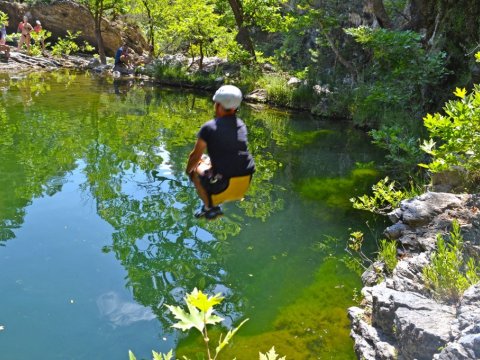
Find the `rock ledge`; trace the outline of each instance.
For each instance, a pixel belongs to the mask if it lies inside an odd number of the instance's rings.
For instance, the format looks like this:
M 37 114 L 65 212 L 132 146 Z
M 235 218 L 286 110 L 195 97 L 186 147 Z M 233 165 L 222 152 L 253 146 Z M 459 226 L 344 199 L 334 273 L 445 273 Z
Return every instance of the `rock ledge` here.
M 422 271 L 435 247 L 437 233 L 447 234 L 450 229 L 453 219 L 457 219 L 461 226 L 465 251 L 471 256 L 478 257 L 480 253 L 480 201 L 478 196 L 428 192 L 413 199 L 402 202 L 400 208 L 392 212 L 389 217 L 394 224 L 385 230 L 385 236 L 398 241 L 401 258 L 393 272 L 392 276 L 377 284 L 372 271 L 365 273 L 363 277 L 366 286 L 362 290 L 364 301 L 361 307 L 353 307 L 348 310 L 352 326 L 351 335 L 355 342 L 355 351 L 359 359 L 372 359 L 465 360 L 480 359 L 480 283 L 472 286 L 465 292 L 459 304 L 454 305 L 442 304 L 432 299 L 425 288 L 422 279 Z

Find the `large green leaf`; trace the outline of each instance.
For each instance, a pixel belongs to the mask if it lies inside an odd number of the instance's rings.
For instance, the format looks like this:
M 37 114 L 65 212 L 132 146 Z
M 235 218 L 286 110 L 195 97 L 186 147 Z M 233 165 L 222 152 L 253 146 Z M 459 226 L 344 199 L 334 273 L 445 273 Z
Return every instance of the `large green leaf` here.
M 276 352 L 274 348 L 273 346 L 266 354 L 259 353 L 259 359 L 262 360 L 285 360 L 286 358 L 285 356 L 280 358 L 277 356 L 279 356 Z
M 221 303 L 224 298 L 219 293 L 211 297 L 206 297 L 208 296 L 201 291 L 199 291 L 196 287 L 192 292 L 186 296 L 186 301 L 194 306 L 200 310 L 206 312 L 214 306 Z

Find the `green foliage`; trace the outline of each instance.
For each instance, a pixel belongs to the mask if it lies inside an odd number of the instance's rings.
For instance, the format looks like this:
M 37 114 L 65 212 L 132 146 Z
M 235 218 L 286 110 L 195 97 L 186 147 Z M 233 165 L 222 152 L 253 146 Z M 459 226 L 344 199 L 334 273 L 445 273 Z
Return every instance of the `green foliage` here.
M 288 80 L 282 76 L 276 75 L 265 75 L 259 81 L 258 85 L 263 88 L 267 91 L 267 100 L 272 103 L 277 104 L 292 105 L 292 103 L 294 88 L 288 86 Z
M 460 167 L 466 170 L 468 177 L 474 178 L 479 174 L 480 158 L 480 86 L 476 84 L 471 92 L 467 93 L 466 89 L 461 89 L 457 88 L 454 94 L 459 98 L 448 102 L 444 108 L 445 114 L 436 113 L 432 115 L 428 113 L 424 120 L 424 124 L 428 131 L 430 136 L 430 140 L 425 140 L 420 149 L 432 156 L 432 161 L 428 164 L 419 164 L 434 173 L 444 170 Z
M 173 350 L 171 350 L 166 354 L 158 353 L 154 351 L 152 351 L 152 360 L 173 360 Z M 133 352 L 129 350 L 129 360 L 137 360 Z
M 372 186 L 373 193 L 371 196 L 365 195 L 350 199 L 355 209 L 364 210 L 379 214 L 385 214 L 399 206 L 400 202 L 405 199 L 411 198 L 418 195 L 412 185 L 410 190 L 403 189 L 398 191 L 396 183 L 393 179 L 391 182 L 387 176 L 376 184 Z
M 30 51 L 32 56 L 40 56 L 42 53 L 42 40 L 45 44 L 45 47 L 49 45 L 50 44 L 46 42 L 47 39 L 51 37 L 52 33 L 43 29 L 39 32 L 33 31 L 31 32 L 31 36 L 35 43 L 31 46 Z
M 356 272 L 360 275 L 369 267 L 373 265 L 373 267 L 380 279 L 385 275 L 391 275 L 398 261 L 397 256 L 397 246 L 396 242 L 383 239 L 378 243 L 378 251 L 375 261 L 381 262 L 385 265 L 383 268 L 378 266 L 370 256 L 364 252 L 363 247 L 365 240 L 364 233 L 360 231 L 352 231 L 350 234 L 347 244 L 346 252 L 349 254 L 342 259 L 342 260 L 348 268 Z
M 59 57 L 66 55 L 70 55 L 71 53 L 75 53 L 79 51 L 80 47 L 75 41 L 81 33 L 81 30 L 74 33 L 67 29 L 67 34 L 66 38 L 59 38 L 56 44 L 52 48 L 52 55 Z
M 398 261 L 397 256 L 397 245 L 395 241 L 389 241 L 385 239 L 381 239 L 379 245 L 379 250 L 377 260 L 381 261 L 385 264 L 387 272 L 391 274 L 395 267 Z
M 373 137 L 372 143 L 387 151 L 385 169 L 391 174 L 395 175 L 395 178 L 404 180 L 418 174 L 419 168 L 417 165 L 422 160 L 425 155 L 419 147 L 419 139 L 402 126 L 397 124 L 390 126 L 384 125 L 378 130 L 372 130 L 368 133 Z
M 427 53 L 421 44 L 421 35 L 412 31 L 397 31 L 380 28 L 375 29 L 364 26 L 356 28 L 345 29 L 346 34 L 351 35 L 366 51 L 371 53 L 371 60 L 365 68 L 361 76 L 363 80 L 355 91 L 355 98 L 352 108 L 354 120 L 361 125 L 377 126 L 381 124 L 391 124 L 396 121 L 416 116 L 421 113 L 424 100 L 422 96 L 422 90 L 425 86 L 437 84 L 445 74 L 445 54 L 441 52 L 433 53 Z
M 1 11 L 0 12 L 0 23 L 1 25 L 5 24 L 5 26 L 8 22 L 8 15 L 5 13 Z
M 66 55 L 71 55 L 69 54 L 80 52 L 78 51 L 92 52 L 95 48 L 86 41 L 83 42 L 83 44 L 79 45 L 76 40 L 81 34 L 81 30 L 74 33 L 67 29 L 67 36 L 64 38 L 59 38 L 56 44 L 52 48 L 52 55 L 59 57 Z
M 430 258 L 430 263 L 423 270 L 423 278 L 428 289 L 430 289 L 435 297 L 446 302 L 457 302 L 465 290 L 472 285 L 480 281 L 480 269 L 479 265 L 474 258 L 465 259 L 463 252 L 463 239 L 458 221 L 454 220 L 452 224 L 452 230 L 447 243 L 441 234 L 437 234 L 437 248 Z
M 213 313 L 213 307 L 221 303 L 223 299 L 219 293 L 209 297 L 201 291 L 195 288 L 192 292 L 186 295 L 184 299 L 187 305 L 188 311 L 183 310 L 180 306 L 166 305 L 166 306 L 178 321 L 172 326 L 185 331 L 195 327 L 202 335 L 206 349 L 206 354 L 209 360 L 215 360 L 229 342 L 240 328 L 248 319 L 243 320 L 237 327 L 228 331 L 225 337 L 221 336 L 217 345 L 213 357 L 209 344 L 210 340 L 208 336 L 207 325 L 214 325 L 224 320 L 224 319 Z M 168 360 L 172 359 L 172 351 L 165 355 L 153 352 L 153 360 Z M 129 351 L 130 360 L 136 360 L 133 353 Z M 277 358 L 271 358 L 274 360 Z
M 161 63 L 157 63 L 152 67 L 148 67 L 144 72 L 149 75 L 151 75 L 163 83 L 170 84 L 201 87 L 204 88 L 211 88 L 212 90 L 218 87 L 218 83 L 216 80 L 219 75 L 214 73 L 206 73 L 198 72 L 190 73 L 186 67 L 178 64 Z
M 279 356 L 276 352 L 274 347 L 272 347 L 268 352 L 264 354 L 262 353 L 259 354 L 259 360 L 284 360 L 286 359 L 285 355 L 284 357 L 279 357 Z
M 220 352 L 228 343 L 239 329 L 248 319 L 241 322 L 239 326 L 229 331 L 224 338 L 220 337 L 218 345 L 215 349 L 215 354 L 212 358 L 209 346 L 209 341 L 207 329 L 208 323 L 213 325 L 223 321 L 223 318 L 213 314 L 213 307 L 221 302 L 223 298 L 218 294 L 212 297 L 208 297 L 203 293 L 195 288 L 192 293 L 189 294 L 184 298 L 188 308 L 188 313 L 177 306 L 165 305 L 179 321 L 172 326 L 185 331 L 191 328 L 196 328 L 203 336 L 207 354 L 209 360 L 215 360 Z

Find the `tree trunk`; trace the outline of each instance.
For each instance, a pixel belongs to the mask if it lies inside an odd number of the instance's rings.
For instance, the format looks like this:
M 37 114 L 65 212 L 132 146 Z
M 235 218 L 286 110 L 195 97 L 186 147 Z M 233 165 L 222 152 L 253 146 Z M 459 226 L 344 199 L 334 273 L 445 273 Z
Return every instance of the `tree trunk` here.
M 229 3 L 234 14 L 234 15 L 238 30 L 238 33 L 236 37 L 237 42 L 251 55 L 254 60 L 256 60 L 254 45 L 247 27 L 244 26 L 244 15 L 242 5 L 240 0 L 229 0 Z
M 326 39 L 330 47 L 336 56 L 338 60 L 350 73 L 354 82 L 356 82 L 358 78 L 358 74 L 353 64 L 346 60 L 340 52 L 331 36 L 330 35 L 325 29 L 322 23 L 320 21 L 319 23 L 319 28 L 321 32 Z
M 150 52 L 153 57 L 155 54 L 155 49 L 154 45 L 155 41 L 154 34 L 154 23 L 150 7 L 148 1 L 149 0 L 142 0 L 142 2 L 147 13 L 147 16 L 149 24 L 149 28 L 148 39 L 150 47 Z
M 199 47 L 200 54 L 199 65 L 199 69 L 200 71 L 203 70 L 203 63 L 204 55 L 203 46 L 203 42 L 200 42 Z
M 105 65 L 106 61 L 105 48 L 101 31 L 101 24 L 103 12 L 103 0 L 96 0 L 95 2 L 94 17 L 94 21 L 95 27 L 94 31 L 97 43 L 100 60 L 103 65 Z
M 106 57 L 104 44 L 100 26 L 102 26 L 98 23 L 102 21 L 100 19 L 97 24 L 97 20 L 95 20 L 95 35 L 97 43 L 98 48 L 98 52 L 100 59 L 101 63 L 105 65 L 106 63 Z
M 374 15 L 378 22 L 380 26 L 380 27 L 389 29 L 393 28 L 393 26 L 389 16 L 386 11 L 383 1 L 384 0 L 369 0 Z

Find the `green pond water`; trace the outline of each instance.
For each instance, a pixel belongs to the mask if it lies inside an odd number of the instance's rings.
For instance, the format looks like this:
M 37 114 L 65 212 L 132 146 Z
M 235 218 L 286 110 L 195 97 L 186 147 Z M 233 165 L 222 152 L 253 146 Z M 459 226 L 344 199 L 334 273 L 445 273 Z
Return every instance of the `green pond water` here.
M 140 358 L 151 358 L 151 349 L 164 352 L 175 347 L 178 356 L 196 357 L 201 341 L 195 333 L 182 333 L 172 328 L 173 318 L 163 304 L 183 304 L 183 295 L 197 287 L 210 294 L 220 292 L 226 297 L 219 309 L 227 328 L 249 318 L 221 359 L 258 360 L 258 351 L 265 352 L 273 346 L 288 359 L 354 359 L 346 309 L 353 304 L 353 291 L 361 287 L 359 276 L 341 261 L 350 229 L 365 229 L 366 214 L 351 209 L 349 198 L 363 194 L 379 176 L 367 163 L 379 160 L 365 134 L 352 128 L 348 123 L 328 121 L 271 109 L 257 109 L 244 104 L 240 113 L 249 128 L 249 144 L 258 168 L 246 200 L 224 205 L 225 216 L 214 222 L 194 219 L 193 214 L 200 203 L 183 170 L 200 125 L 212 117 L 211 94 L 159 88 L 147 83 L 99 78 L 88 74 L 58 72 L 24 75 L 0 74 L 0 326 L 0 358 L 7 360 L 46 359 L 127 359 L 129 348 Z M 210 330 L 213 338 L 226 329 Z

